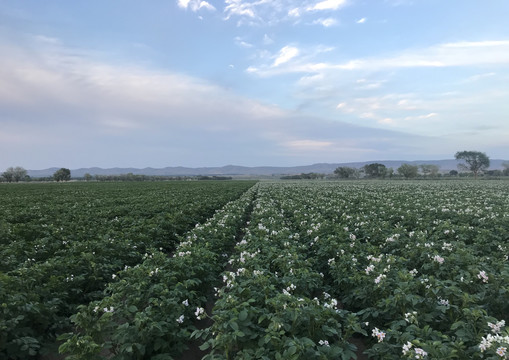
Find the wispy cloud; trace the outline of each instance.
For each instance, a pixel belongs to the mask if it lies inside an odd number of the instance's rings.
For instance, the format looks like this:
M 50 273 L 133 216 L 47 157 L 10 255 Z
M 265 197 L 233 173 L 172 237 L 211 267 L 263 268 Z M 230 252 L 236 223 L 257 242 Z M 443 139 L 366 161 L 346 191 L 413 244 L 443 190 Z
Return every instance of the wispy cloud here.
M 221 165 L 225 162 L 252 165 L 247 160 L 254 151 L 261 155 L 256 159 L 264 164 L 288 163 L 288 159 L 295 157 L 297 163 L 324 161 L 341 161 L 334 149 L 350 147 L 351 152 L 345 155 L 345 162 L 372 150 L 374 154 L 386 148 L 385 141 L 359 141 L 353 144 L 352 139 L 398 139 L 400 134 L 349 125 L 342 122 L 332 122 L 317 117 L 312 119 L 301 117 L 290 111 L 237 95 L 206 81 L 170 72 L 153 70 L 134 65 L 114 65 L 96 60 L 85 52 L 58 46 L 50 48 L 36 47 L 26 51 L 15 46 L 0 45 L 0 50 L 12 56 L 0 58 L 0 138 L 10 138 L 9 142 L 0 142 L 0 152 L 9 153 L 13 144 L 26 150 L 8 160 L 31 168 L 30 158 L 19 155 L 37 152 L 39 156 L 39 166 L 55 166 L 54 161 L 62 158 L 61 149 L 65 143 L 66 152 L 82 156 L 80 149 L 87 149 L 80 165 L 115 166 L 162 166 L 181 163 L 192 166 Z M 293 59 L 299 52 L 297 48 L 289 46 L 281 49 L 274 63 L 280 66 Z M 150 157 L 159 158 L 163 153 L 167 163 L 150 163 Z M 231 146 L 235 146 L 238 151 L 230 152 Z M 106 164 L 105 153 L 110 160 Z
M 320 22 L 316 17 L 326 11 L 335 11 L 340 9 L 347 5 L 347 0 L 328 0 L 311 2 L 308 0 L 225 0 L 223 10 L 225 20 L 237 20 L 237 25 L 250 25 L 271 24 L 299 20 L 304 17 L 306 18 L 306 23 L 319 23 L 325 26 L 331 26 L 338 20 L 324 19 Z M 184 9 L 189 8 L 195 11 L 204 7 L 203 1 L 195 0 L 177 0 L 179 7 Z
M 489 65 L 498 64 L 502 66 L 509 66 L 509 41 L 485 41 L 483 42 L 464 42 L 441 44 L 421 49 L 404 50 L 391 56 L 372 57 L 355 59 L 340 63 L 336 63 L 328 61 L 309 61 L 305 63 L 293 64 L 278 68 L 263 66 L 257 66 L 259 75 L 270 76 L 286 73 L 315 73 L 323 71 L 359 70 L 370 71 L 378 71 L 382 69 L 413 68 L 432 68 Z
M 313 5 L 309 6 L 307 9 L 308 11 L 323 10 L 336 10 L 346 5 L 346 0 L 324 0 L 318 2 Z
M 292 8 L 288 10 L 287 14 L 291 17 L 300 17 L 301 15 L 301 9 L 297 8 Z
M 331 147 L 334 143 L 330 141 L 325 141 L 305 139 L 295 140 L 285 142 L 284 145 L 290 148 L 301 151 L 317 150 L 321 151 Z
M 465 41 L 453 43 L 447 43 L 442 45 L 442 47 L 447 48 L 477 48 L 492 47 L 509 46 L 509 40 L 488 40 L 486 41 Z
M 330 27 L 338 24 L 338 22 L 336 19 L 332 18 L 321 18 L 313 21 L 313 24 L 317 24 L 321 25 L 325 27 Z
M 234 40 L 237 45 L 244 48 L 253 48 L 254 46 L 254 45 L 245 41 L 240 37 L 235 37 L 235 39 Z
M 272 65 L 273 67 L 277 67 L 289 61 L 299 55 L 299 49 L 295 47 L 291 46 L 285 46 L 280 50 L 278 55 L 274 61 Z
M 264 34 L 263 40 L 263 44 L 266 45 L 270 45 L 274 43 L 274 41 L 268 34 Z
M 226 7 L 225 5 L 224 11 L 226 15 L 226 19 L 230 19 L 233 16 L 239 16 L 241 17 L 246 16 L 250 18 L 256 18 L 255 9 L 259 3 L 254 3 L 244 2 L 241 0 L 225 0 Z
M 356 21 L 357 24 L 361 24 L 365 23 L 367 19 L 364 17 Z
M 415 116 L 408 116 L 404 118 L 405 121 L 414 120 L 420 120 L 429 119 L 438 116 L 438 114 L 436 113 L 429 113 L 427 114 Z
M 203 0 L 177 0 L 177 4 L 179 8 L 185 9 L 189 9 L 194 12 L 195 12 L 201 9 L 206 9 L 212 11 L 216 10 L 216 8 L 208 2 Z
M 497 74 L 494 72 L 491 72 L 487 73 L 477 74 L 469 77 L 462 82 L 466 83 L 477 82 L 477 81 L 488 78 L 494 77 Z

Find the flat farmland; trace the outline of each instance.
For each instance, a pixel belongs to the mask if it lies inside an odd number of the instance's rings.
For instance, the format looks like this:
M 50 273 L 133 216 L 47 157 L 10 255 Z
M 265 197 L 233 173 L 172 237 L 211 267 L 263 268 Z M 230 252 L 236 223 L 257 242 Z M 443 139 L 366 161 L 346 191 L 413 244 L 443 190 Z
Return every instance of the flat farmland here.
M 118 271 L 141 263 L 147 254 L 156 250 L 167 255 L 174 251 L 182 235 L 197 224 L 207 219 L 228 202 L 237 198 L 255 182 L 175 182 L 76 183 L 18 184 L 0 186 L 0 358 L 26 359 L 54 351 L 55 337 L 70 327 L 69 316 L 75 312 L 78 305 L 102 298 L 104 289 Z
M 509 182 L 497 181 L 297 181 L 293 182 L 223 182 L 212 193 L 230 193 L 229 198 L 215 203 L 204 195 L 198 203 L 209 208 L 198 218 L 185 212 L 190 200 L 175 201 L 170 212 L 171 194 L 157 189 L 171 184 L 107 184 L 114 193 L 117 186 L 149 187 L 142 191 L 125 193 L 115 202 L 105 195 L 93 200 L 79 193 L 79 187 L 101 184 L 52 185 L 56 194 L 67 185 L 75 191 L 73 199 L 63 205 L 57 195 L 27 206 L 36 194 L 25 194 L 25 206 L 10 200 L 2 209 L 1 235 L 7 240 L 2 250 L 2 291 L 1 298 L 3 317 L 0 329 L 10 342 L 0 342 L 0 350 L 12 358 L 27 358 L 43 352 L 41 340 L 34 335 L 38 325 L 59 337 L 60 352 L 70 359 L 349 359 L 361 358 L 386 359 L 507 359 L 509 299 Z M 81 206 L 98 201 L 104 206 L 87 210 L 98 224 L 89 226 L 72 217 L 72 208 Z M 49 205 L 61 208 L 54 220 L 41 222 Z M 61 323 L 45 314 L 59 314 Z M 46 304 L 32 310 L 44 297 Z M 84 234 L 82 239 L 72 238 L 75 233 Z M 93 228 L 104 230 L 94 237 Z M 187 218 L 187 225 L 174 229 Z M 58 246 L 48 239 L 58 238 Z

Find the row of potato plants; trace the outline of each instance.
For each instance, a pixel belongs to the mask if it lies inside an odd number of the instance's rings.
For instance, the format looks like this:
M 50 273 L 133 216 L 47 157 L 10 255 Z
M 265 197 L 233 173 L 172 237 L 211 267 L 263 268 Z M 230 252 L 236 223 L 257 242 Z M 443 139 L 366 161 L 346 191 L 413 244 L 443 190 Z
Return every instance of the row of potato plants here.
M 220 274 L 226 267 L 230 252 L 249 214 L 256 191 L 253 187 L 241 196 L 242 197 L 227 204 L 204 223 L 195 227 L 183 236 L 173 253 L 169 255 L 153 248 L 146 259 L 138 265 L 124 269 L 113 274 L 114 280 L 107 287 L 106 296 L 101 299 L 79 307 L 78 312 L 71 317 L 75 330 L 60 337 L 64 342 L 60 347 L 60 352 L 67 355 L 67 359 L 162 359 L 185 358 L 190 342 L 190 334 L 199 327 L 207 326 L 206 317 L 212 306 L 214 287 L 220 286 Z
M 201 348 L 210 351 L 203 359 L 348 359 L 356 357 L 356 347 L 349 339 L 355 334 L 366 334 L 356 314 L 342 308 L 337 296 L 332 295 L 317 261 L 309 250 L 309 244 L 296 230 L 295 225 L 284 208 L 288 199 L 270 190 L 280 188 L 281 183 L 271 184 L 258 184 L 258 194 L 250 220 L 245 229 L 243 238 L 238 241 L 229 261 L 230 265 L 222 275 L 223 286 L 217 290 L 217 297 L 211 318 L 213 322 L 211 327 L 193 332 L 193 337 L 202 339 L 204 343 Z
M 25 359 L 56 351 L 55 344 L 57 335 L 70 329 L 69 315 L 75 313 L 78 305 L 102 298 L 104 289 L 113 279 L 119 270 L 137 265 L 156 249 L 167 254 L 174 251 L 181 235 L 198 223 L 203 221 L 229 201 L 238 197 L 254 183 L 246 182 L 163 182 L 159 183 L 114 183 L 20 184 L 1 185 L 0 224 L 0 330 L 0 358 Z
M 509 183 L 452 182 L 448 183 L 315 183 L 259 184 L 260 219 L 255 218 L 243 245 L 250 249 L 232 264 L 240 265 L 225 278 L 234 285 L 222 289 L 215 323 L 208 334 L 210 347 L 220 350 L 211 354 L 211 358 L 305 358 L 332 358 L 323 351 L 335 351 L 333 357 L 354 358 L 342 334 L 305 331 L 314 328 L 306 319 L 308 313 L 315 322 L 330 311 L 328 305 L 321 313 L 318 309 L 333 298 L 341 309 L 339 319 L 330 315 L 326 319 L 337 321 L 332 328 L 351 336 L 351 331 L 365 335 L 365 354 L 377 359 L 425 358 L 444 359 L 493 359 L 508 358 L 509 332 L 505 325 L 509 312 Z M 238 316 L 237 323 L 249 322 L 249 332 L 242 330 L 242 337 L 227 329 L 226 323 L 233 321 L 221 312 L 225 308 L 230 314 L 236 309 L 248 309 L 247 314 L 264 314 L 257 317 Z M 270 334 L 259 329 L 257 335 L 252 335 L 252 327 L 273 328 L 281 324 L 279 340 L 269 341 Z M 283 295 L 262 295 L 258 290 L 264 281 L 277 291 L 283 289 Z M 300 305 L 294 316 L 303 325 L 304 333 L 295 334 L 295 324 L 287 318 Z M 257 340 L 260 348 L 267 340 L 276 353 L 267 353 L 255 347 Z

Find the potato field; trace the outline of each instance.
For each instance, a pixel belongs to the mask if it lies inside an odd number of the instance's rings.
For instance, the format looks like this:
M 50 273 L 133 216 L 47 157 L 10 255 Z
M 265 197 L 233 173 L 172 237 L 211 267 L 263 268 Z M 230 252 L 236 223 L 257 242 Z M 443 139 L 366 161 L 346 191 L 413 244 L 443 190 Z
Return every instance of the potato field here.
M 320 181 L 266 182 L 230 181 L 122 183 L 15 184 L 0 186 L 0 359 L 47 359 L 60 351 L 62 359 L 206 359 L 509 359 L 509 316 L 509 181 L 449 181 Z

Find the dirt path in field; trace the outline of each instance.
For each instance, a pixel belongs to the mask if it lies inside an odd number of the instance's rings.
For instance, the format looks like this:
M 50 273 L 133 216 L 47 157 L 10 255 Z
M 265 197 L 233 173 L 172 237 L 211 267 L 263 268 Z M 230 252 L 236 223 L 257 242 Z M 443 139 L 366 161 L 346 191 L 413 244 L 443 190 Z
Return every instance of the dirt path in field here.
M 350 343 L 354 344 L 357 348 L 356 354 L 357 356 L 357 360 L 367 360 L 368 358 L 368 356 L 363 353 L 366 349 L 366 347 L 362 338 L 352 338 L 351 340 L 350 338 Z

